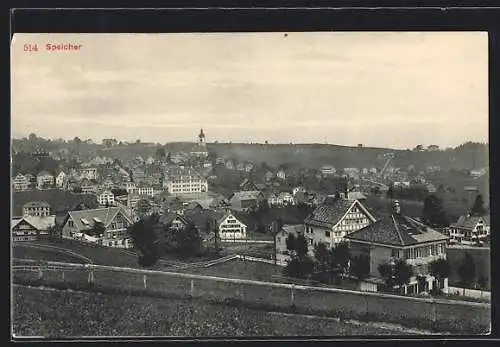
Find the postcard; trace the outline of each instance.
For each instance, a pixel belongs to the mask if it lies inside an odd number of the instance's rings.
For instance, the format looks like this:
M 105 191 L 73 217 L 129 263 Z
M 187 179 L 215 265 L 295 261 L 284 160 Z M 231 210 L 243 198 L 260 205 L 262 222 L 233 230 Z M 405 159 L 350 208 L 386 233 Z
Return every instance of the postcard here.
M 50 339 L 177 337 L 195 338 L 396 336 L 419 335 L 481 335 L 490 334 L 491 310 L 488 103 L 488 33 L 480 32 L 331 32 L 176 33 L 150 34 L 14 34 L 11 46 L 11 181 L 12 337 Z

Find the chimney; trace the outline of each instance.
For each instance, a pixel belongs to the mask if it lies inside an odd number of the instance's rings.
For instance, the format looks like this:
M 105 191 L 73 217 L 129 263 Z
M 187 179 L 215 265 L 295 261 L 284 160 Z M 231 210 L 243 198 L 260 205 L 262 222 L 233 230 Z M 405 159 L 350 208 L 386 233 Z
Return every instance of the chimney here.
M 348 187 L 348 183 L 345 183 L 344 188 L 344 193 L 345 199 L 348 199 L 349 197 L 348 193 L 349 193 Z
M 399 215 L 401 214 L 401 208 L 400 204 L 398 200 L 395 200 L 393 204 L 393 213 Z

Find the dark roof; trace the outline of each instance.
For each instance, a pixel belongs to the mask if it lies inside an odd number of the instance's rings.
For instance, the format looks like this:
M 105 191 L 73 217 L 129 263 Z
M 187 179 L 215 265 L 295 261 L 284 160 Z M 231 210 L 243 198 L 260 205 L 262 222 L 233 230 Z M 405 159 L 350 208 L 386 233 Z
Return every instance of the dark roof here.
M 322 227 L 326 227 L 330 228 L 336 225 L 340 220 L 347 212 L 354 202 L 342 199 L 340 199 L 331 204 L 324 204 L 318 207 L 305 219 L 304 223 Z
M 434 241 L 443 241 L 449 238 L 410 217 L 394 214 L 390 216 L 383 218 L 368 226 L 352 233 L 346 236 L 349 240 L 356 240 L 396 246 L 405 246 Z
M 50 208 L 50 204 L 48 202 L 44 201 L 30 201 L 23 205 L 23 208 L 30 208 L 41 207 Z

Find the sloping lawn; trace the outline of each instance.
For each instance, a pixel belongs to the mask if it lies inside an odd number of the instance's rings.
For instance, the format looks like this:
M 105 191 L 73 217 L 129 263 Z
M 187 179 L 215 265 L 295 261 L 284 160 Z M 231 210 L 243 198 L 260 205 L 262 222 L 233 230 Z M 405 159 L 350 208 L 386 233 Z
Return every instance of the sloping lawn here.
M 47 290 L 16 286 L 14 290 L 13 315 L 13 333 L 18 336 L 72 337 L 99 336 L 182 336 L 205 337 L 228 336 L 339 336 L 362 335 L 401 334 L 405 332 L 372 326 L 368 323 L 357 325 L 321 318 L 304 318 L 300 316 L 284 316 L 243 308 L 212 304 L 195 300 L 165 299 L 78 292 Z

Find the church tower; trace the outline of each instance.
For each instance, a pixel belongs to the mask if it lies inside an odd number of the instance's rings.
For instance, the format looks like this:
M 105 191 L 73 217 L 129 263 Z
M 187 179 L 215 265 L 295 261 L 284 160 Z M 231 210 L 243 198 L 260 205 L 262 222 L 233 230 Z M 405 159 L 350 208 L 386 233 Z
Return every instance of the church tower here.
M 202 147 L 206 147 L 206 137 L 203 131 L 203 129 L 201 129 L 200 134 L 198 136 L 199 140 L 198 144 Z

